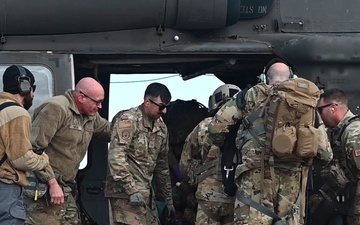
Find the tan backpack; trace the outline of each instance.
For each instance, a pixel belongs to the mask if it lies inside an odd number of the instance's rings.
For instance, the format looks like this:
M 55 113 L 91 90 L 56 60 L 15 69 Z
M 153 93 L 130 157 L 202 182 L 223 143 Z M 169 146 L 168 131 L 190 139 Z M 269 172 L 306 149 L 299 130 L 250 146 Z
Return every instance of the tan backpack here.
M 279 157 L 291 157 L 295 155 L 297 157 L 304 158 L 315 157 L 317 153 L 319 134 L 320 136 L 318 129 L 314 127 L 315 121 L 317 103 L 320 95 L 320 89 L 312 82 L 302 78 L 295 78 L 287 81 L 275 84 L 269 89 L 267 109 L 265 120 L 266 145 L 272 148 L 274 154 Z
M 244 129 L 248 130 L 252 137 L 256 139 L 261 145 L 271 150 L 278 159 L 282 159 L 286 161 L 298 160 L 304 158 L 316 157 L 320 132 L 315 126 L 316 107 L 320 94 L 319 88 L 311 81 L 301 78 L 294 78 L 281 83 L 278 83 L 270 87 L 265 85 L 257 85 L 258 90 L 257 99 L 257 103 L 254 110 L 247 116 L 243 119 Z M 239 147 L 251 138 L 243 131 L 243 133 Z M 265 133 L 265 144 L 260 141 L 259 136 Z

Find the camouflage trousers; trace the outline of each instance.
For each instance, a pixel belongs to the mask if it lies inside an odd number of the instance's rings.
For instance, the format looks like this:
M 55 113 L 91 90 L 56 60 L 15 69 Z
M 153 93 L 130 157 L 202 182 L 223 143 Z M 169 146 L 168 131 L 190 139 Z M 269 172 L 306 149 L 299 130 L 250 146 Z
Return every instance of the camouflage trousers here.
M 249 170 L 243 173 L 235 180 L 238 187 L 238 194 L 251 199 L 256 202 L 260 203 L 274 212 L 280 217 L 284 217 L 290 213 L 290 217 L 288 221 L 290 225 L 300 224 L 299 212 L 291 213 L 296 208 L 295 204 L 299 196 L 301 184 L 301 171 L 294 170 L 294 171 L 282 168 L 275 167 L 274 170 L 275 173 L 272 179 L 269 167 L 265 167 L 263 183 L 264 187 L 261 195 L 261 169 L 259 168 Z M 249 206 L 236 199 L 234 207 L 234 224 L 239 225 L 271 225 L 273 221 L 272 218 Z
M 233 223 L 233 216 L 234 204 L 217 202 L 212 202 L 200 200 L 198 200 L 198 205 L 196 217 L 196 225 L 232 225 Z M 223 221 L 218 221 L 221 220 Z
M 110 198 L 110 206 L 111 214 L 112 218 L 109 219 L 113 221 L 112 225 L 117 225 L 161 225 L 158 217 L 158 213 L 156 208 L 155 201 L 153 201 L 150 207 L 148 202 L 146 207 L 141 206 L 139 207 L 133 207 L 129 204 L 129 200 L 127 199 L 114 198 Z
M 75 198 L 69 193 L 64 193 L 65 196 L 64 203 L 60 205 L 54 205 L 50 203 L 50 196 L 47 194 L 41 198 L 36 201 L 30 198 L 26 197 L 24 199 L 24 203 L 27 215 L 26 221 L 25 225 L 77 225 L 81 224 L 79 217 L 79 213 Z

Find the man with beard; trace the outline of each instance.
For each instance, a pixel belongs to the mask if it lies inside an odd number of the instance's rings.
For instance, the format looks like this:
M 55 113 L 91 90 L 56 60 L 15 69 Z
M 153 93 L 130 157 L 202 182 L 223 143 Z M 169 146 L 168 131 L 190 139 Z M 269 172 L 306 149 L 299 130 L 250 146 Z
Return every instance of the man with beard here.
M 135 225 L 160 225 L 157 213 L 154 192 L 151 185 L 153 178 L 159 192 L 163 197 L 169 212 L 175 212 L 172 199 L 168 157 L 169 146 L 168 145 L 168 130 L 161 118 L 167 111 L 167 106 L 171 99 L 171 95 L 168 89 L 165 85 L 158 83 L 152 83 L 145 89 L 144 101 L 140 106 L 118 113 L 114 121 L 112 132 L 111 142 L 108 154 L 109 166 L 105 194 L 110 200 L 113 224 L 120 225 L 126 224 Z
M 36 155 L 32 149 L 30 138 L 31 118 L 27 110 L 31 107 L 36 86 L 33 74 L 27 69 L 19 65 L 12 65 L 6 69 L 3 75 L 3 90 L 5 91 L 0 93 L 0 107 L 1 109 L 0 116 L 1 125 L 0 134 L 0 200 L 1 204 L 0 209 L 0 224 L 10 224 L 19 225 L 25 223 L 25 212 L 23 204 L 23 186 L 27 186 L 29 183 L 25 176 L 25 171 L 43 170 L 49 163 L 47 154 Z
M 34 111 L 31 141 L 32 145 L 37 148 L 43 148 L 49 157 L 50 165 L 45 171 L 35 173 L 40 180 L 47 183 L 49 187 L 48 194 L 34 201 L 34 198 L 25 198 L 27 217 L 26 224 L 56 225 L 71 224 L 80 224 L 78 208 L 75 201 L 76 197 L 76 184 L 75 180 L 79 166 L 87 151 L 92 138 L 101 141 L 110 142 L 110 122 L 100 116 L 98 110 L 102 108 L 102 102 L 104 98 L 104 90 L 100 83 L 91 77 L 85 77 L 78 82 L 74 90 L 67 90 L 64 95 L 56 96 L 47 100 Z

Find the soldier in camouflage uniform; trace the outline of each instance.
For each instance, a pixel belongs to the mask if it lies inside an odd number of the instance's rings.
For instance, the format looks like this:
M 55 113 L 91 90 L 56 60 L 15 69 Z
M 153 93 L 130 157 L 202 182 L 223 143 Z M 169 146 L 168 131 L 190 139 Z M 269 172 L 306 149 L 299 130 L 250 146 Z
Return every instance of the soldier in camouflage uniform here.
M 220 225 L 227 224 L 229 225 L 233 223 L 233 213 L 234 197 L 230 197 L 223 191 L 223 185 L 221 180 L 221 176 L 216 169 L 219 167 L 215 167 L 215 173 L 203 178 L 203 180 L 198 180 L 197 186 L 197 190 L 195 194 L 198 204 L 196 219 L 196 225 Z M 201 121 L 188 136 L 185 142 L 182 153 L 180 163 L 181 172 L 194 180 L 194 170 L 198 168 L 192 168 L 192 164 L 196 161 L 201 165 L 216 162 L 220 166 L 221 153 L 220 148 L 209 143 L 205 143 L 208 132 L 208 125 L 211 121 L 211 116 Z M 210 113 L 213 114 L 231 97 L 241 89 L 234 85 L 225 84 L 216 89 L 213 95 L 210 97 L 209 108 Z M 218 98 L 214 98 L 216 94 Z M 200 175 L 197 179 L 201 177 Z
M 271 225 L 274 219 L 239 200 L 238 197 L 240 195 L 259 203 L 269 209 L 280 217 L 289 216 L 288 222 L 291 224 L 298 224 L 302 222 L 302 218 L 299 218 L 299 211 L 304 211 L 304 200 L 302 204 L 303 209 L 297 210 L 299 206 L 298 202 L 300 195 L 300 188 L 303 193 L 306 189 L 301 183 L 302 176 L 307 176 L 306 170 L 298 163 L 276 163 L 272 170 L 269 164 L 265 163 L 265 167 L 262 175 L 261 164 L 261 157 L 262 147 L 259 143 L 265 143 L 265 135 L 260 135 L 259 140 L 251 139 L 247 141 L 243 144 L 240 152 L 241 158 L 240 164 L 236 167 L 235 180 L 238 187 L 237 196 L 235 201 L 234 220 L 234 224 Z M 222 107 L 215 116 L 209 126 L 209 136 L 216 145 L 220 146 L 229 130 L 229 127 L 233 125 L 244 116 L 250 114 L 254 108 L 260 107 L 264 102 L 263 93 L 259 86 L 264 84 L 259 84 L 248 90 L 245 96 L 245 101 L 239 98 L 233 98 Z M 283 61 L 279 59 L 275 59 L 270 61 L 264 70 L 271 85 L 277 82 L 282 82 L 289 79 L 289 73 L 292 73 L 288 65 Z M 321 131 L 319 142 L 318 158 L 329 161 L 333 158 L 330 146 L 326 140 L 327 138 L 324 126 L 318 127 Z M 270 149 L 265 149 L 265 162 L 267 162 L 269 158 Z M 297 214 L 293 214 L 291 210 L 297 211 Z M 305 198 L 305 192 L 302 197 Z
M 360 224 L 360 187 L 359 183 L 360 173 L 360 119 L 351 112 L 348 107 L 348 100 L 346 94 L 341 89 L 329 89 L 320 96 L 320 100 L 318 104 L 318 110 L 325 124 L 330 130 L 330 140 L 334 153 L 334 158 L 330 165 L 336 170 L 335 176 L 334 177 L 327 167 L 320 173 L 323 174 L 324 184 L 320 189 L 320 193 L 315 195 L 310 198 L 310 203 L 312 207 L 316 207 L 325 199 L 329 201 L 337 201 L 337 194 L 343 194 L 345 198 L 345 204 L 348 216 L 347 217 L 347 224 Z
M 75 180 L 79 166 L 85 155 L 92 138 L 102 141 L 110 142 L 110 122 L 100 116 L 98 111 L 102 106 L 102 101 L 104 98 L 104 90 L 100 83 L 92 78 L 87 77 L 80 80 L 77 84 L 74 90 L 68 90 L 65 94 L 51 98 L 35 109 L 31 133 L 31 141 L 34 148 L 44 148 L 49 157 L 50 165 L 44 171 L 36 173 L 37 177 L 42 181 L 47 183 L 49 187 L 48 195 L 46 195 L 36 201 L 32 198 L 25 198 L 26 209 L 27 215 L 26 224 L 40 225 L 55 225 L 80 224 L 78 208 L 76 204 L 76 192 L 75 188 L 76 184 Z
M 168 132 L 166 126 L 160 117 L 167 112 L 167 105 L 171 99 L 171 95 L 167 87 L 159 83 L 151 83 L 145 91 L 144 102 L 140 106 L 130 109 L 118 114 L 113 126 L 111 143 L 108 154 L 109 167 L 106 185 L 105 195 L 109 198 L 112 210 L 112 219 L 115 224 L 146 225 L 160 225 L 156 207 L 155 197 L 151 184 L 153 178 L 156 183 L 158 190 L 165 198 L 166 205 L 169 212 L 175 213 L 172 199 L 168 157 L 169 146 L 168 145 Z

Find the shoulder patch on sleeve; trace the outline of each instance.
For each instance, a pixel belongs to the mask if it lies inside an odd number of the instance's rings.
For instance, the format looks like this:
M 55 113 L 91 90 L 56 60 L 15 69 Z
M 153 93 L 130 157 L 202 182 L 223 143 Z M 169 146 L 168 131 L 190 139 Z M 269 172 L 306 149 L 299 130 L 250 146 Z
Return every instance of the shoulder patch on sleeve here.
M 125 141 L 129 141 L 131 138 L 131 131 L 129 130 L 122 130 L 120 134 L 120 138 Z
M 120 120 L 118 125 L 120 129 L 121 128 L 130 128 L 132 124 L 133 123 L 129 120 Z

